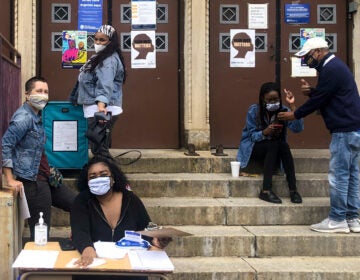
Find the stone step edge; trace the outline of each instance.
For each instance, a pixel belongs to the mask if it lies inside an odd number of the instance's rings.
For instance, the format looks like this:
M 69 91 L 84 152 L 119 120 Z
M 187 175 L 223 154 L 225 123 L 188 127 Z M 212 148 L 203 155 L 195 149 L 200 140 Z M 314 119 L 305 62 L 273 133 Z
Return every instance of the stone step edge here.
M 359 251 L 360 247 L 360 233 L 341 234 L 319 233 L 310 230 L 308 226 L 199 226 L 173 226 L 173 228 L 192 234 L 191 236 L 181 237 L 175 237 L 166 249 L 170 257 L 192 257 L 196 256 L 211 257 L 229 257 L 233 256 L 242 257 L 305 256 L 352 256 L 360 257 Z M 62 227 L 60 228 L 52 228 L 50 235 L 50 241 L 57 241 L 62 238 L 69 238 L 71 235 L 70 227 Z M 27 228 L 23 236 L 23 242 L 29 241 L 29 233 Z M 334 247 L 330 244 L 338 244 Z
M 232 177 L 230 173 L 223 173 L 225 172 L 217 173 L 195 173 L 189 172 L 167 173 L 156 173 L 145 172 L 141 173 L 134 173 L 126 174 L 129 180 L 138 180 L 149 181 L 153 180 L 172 181 L 177 181 L 180 179 L 185 181 L 210 180 L 216 180 L 220 181 L 227 180 L 231 181 L 236 180 L 251 180 L 249 181 L 258 180 L 262 180 L 262 174 L 248 174 L 252 176 L 246 176 Z M 306 173 L 296 173 L 297 180 L 328 180 L 328 173 L 318 173 L 308 172 Z M 276 174 L 272 177 L 275 179 L 286 179 L 285 174 Z M 76 178 L 68 177 L 64 177 L 64 179 L 70 182 L 78 180 Z
M 132 150 L 140 151 L 142 159 L 155 158 L 157 159 L 162 158 L 211 158 L 213 159 L 220 158 L 224 159 L 229 158 L 235 158 L 237 154 L 238 149 L 224 149 L 224 154 L 227 154 L 227 156 L 217 156 L 213 155 L 214 150 L 199 150 L 195 151 L 200 155 L 198 156 L 188 156 L 184 154 L 188 150 L 182 149 L 127 149 L 110 149 L 110 153 L 117 159 L 128 158 L 138 158 L 138 152 L 132 152 L 120 157 L 116 157 L 123 153 Z M 294 158 L 308 158 L 313 159 L 326 158 L 330 158 L 330 153 L 328 149 L 291 149 L 292 154 Z M 91 157 L 91 154 L 88 155 Z
M 164 225 L 164 227 L 170 227 L 192 234 L 185 238 L 198 237 L 232 237 L 236 236 L 241 237 L 252 237 L 263 236 L 268 237 L 272 236 L 281 237 L 304 237 L 308 238 L 312 237 L 317 238 L 339 238 L 352 236 L 360 239 L 360 233 L 336 233 L 338 234 L 330 233 L 321 233 L 310 230 L 309 225 L 228 225 L 186 225 L 182 226 L 176 225 Z M 50 238 L 58 239 L 59 238 L 69 238 L 71 235 L 71 230 L 70 226 L 55 226 L 51 227 Z M 26 226 L 23 231 L 23 237 L 28 238 L 29 236 L 29 230 Z
M 186 274 L 190 275 L 194 273 L 198 274 L 217 273 L 225 274 L 229 273 L 247 274 L 262 275 L 263 278 L 266 273 L 266 279 L 289 279 L 289 272 L 293 275 L 299 273 L 309 275 L 323 276 L 315 279 L 326 279 L 321 277 L 328 275 L 332 279 L 341 279 L 333 276 L 335 274 L 344 275 L 348 274 L 354 278 L 340 278 L 343 279 L 360 279 L 360 257 L 277 257 L 255 258 L 233 257 L 198 257 L 184 258 L 170 257 L 175 267 L 174 274 Z M 303 277 L 295 279 L 314 279 Z M 272 274 L 275 278 L 271 278 Z M 253 279 L 259 279 L 254 277 Z

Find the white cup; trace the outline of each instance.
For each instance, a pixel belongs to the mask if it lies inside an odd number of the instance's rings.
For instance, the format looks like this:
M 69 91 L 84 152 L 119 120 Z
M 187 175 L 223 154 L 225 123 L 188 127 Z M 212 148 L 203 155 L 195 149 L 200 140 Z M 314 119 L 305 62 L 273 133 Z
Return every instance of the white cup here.
M 232 161 L 230 162 L 231 166 L 231 169 L 232 177 L 239 177 L 240 166 L 240 162 L 236 161 Z

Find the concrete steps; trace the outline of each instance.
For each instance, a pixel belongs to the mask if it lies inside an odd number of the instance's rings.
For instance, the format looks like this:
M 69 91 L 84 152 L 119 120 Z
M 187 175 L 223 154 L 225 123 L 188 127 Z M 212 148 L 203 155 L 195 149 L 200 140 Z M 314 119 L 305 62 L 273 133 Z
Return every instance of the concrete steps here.
M 141 150 L 143 158 L 131 165 L 121 165 L 122 170 L 127 174 L 133 190 L 143 201 L 153 221 L 161 225 L 174 227 L 193 234 L 184 238 L 175 238 L 166 249 L 176 268 L 174 273 L 169 278 L 173 280 L 208 279 L 360 279 L 360 234 L 324 234 L 311 231 L 309 225 L 320 221 L 327 216 L 329 208 L 329 189 L 327 181 L 327 175 L 329 156 L 328 150 L 294 150 L 293 154 L 297 173 L 298 189 L 303 197 L 303 204 L 294 204 L 290 202 L 286 181 L 283 175 L 274 175 L 274 190 L 283 200 L 282 204 L 272 204 L 257 199 L 262 183 L 262 176 L 232 178 L 230 174 L 230 161 L 235 158 L 236 150 L 224 150 L 229 155 L 225 157 L 215 157 L 208 151 L 199 151 L 200 157 L 186 157 L 183 150 Z M 54 208 L 51 234 L 53 238 L 70 236 L 69 214 Z M 137 153 L 131 153 L 115 160 L 120 164 L 125 163 L 136 157 Z M 74 178 L 68 177 L 66 182 L 74 188 L 76 183 Z M 114 157 L 124 151 L 111 151 Z
M 135 173 L 131 173 L 126 175 L 131 183 L 131 188 L 138 196 L 143 197 L 209 197 L 213 198 L 242 197 L 257 197 L 262 186 L 262 174 L 255 177 L 245 177 L 233 178 L 230 173 Z M 329 197 L 329 192 L 327 178 L 327 174 L 321 173 L 297 173 L 297 179 L 298 189 L 302 196 L 309 197 Z M 275 175 L 273 182 L 273 189 L 280 197 L 289 196 L 286 180 L 284 176 Z M 75 189 L 76 180 L 67 178 L 65 181 Z
M 200 156 L 187 156 L 184 154 L 184 150 L 169 150 L 140 150 L 142 155 L 141 159 L 130 165 L 121 165 L 122 170 L 127 174 L 132 173 L 226 173 L 230 174 L 230 162 L 236 158 L 237 150 L 233 149 L 223 151 L 229 156 L 215 156 L 209 151 L 196 151 Z M 309 172 L 314 173 L 326 173 L 328 169 L 329 154 L 329 150 L 309 150 L 300 149 L 296 150 L 292 150 L 293 156 L 295 160 L 295 168 L 298 173 L 305 173 Z M 119 164 L 125 164 L 137 157 L 138 153 L 134 152 L 128 154 L 124 157 L 115 158 Z M 110 153 L 115 157 L 124 151 L 117 151 L 115 150 Z
M 241 258 L 231 257 L 211 258 L 198 257 L 194 258 L 172 258 L 175 268 L 174 274 L 168 277 L 172 280 L 207 280 L 211 279 L 216 280 L 220 279 L 233 280 L 267 279 L 278 280 L 315 280 L 319 279 L 334 280 L 352 280 L 359 279 L 360 271 L 359 258 L 355 257 L 287 257 L 265 258 Z

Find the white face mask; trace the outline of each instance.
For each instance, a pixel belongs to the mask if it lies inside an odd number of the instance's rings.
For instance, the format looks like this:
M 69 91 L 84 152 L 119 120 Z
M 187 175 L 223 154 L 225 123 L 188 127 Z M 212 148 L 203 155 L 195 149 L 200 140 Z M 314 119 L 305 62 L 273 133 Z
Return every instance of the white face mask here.
M 94 43 L 94 48 L 96 53 L 98 53 L 102 51 L 106 48 L 107 45 L 95 44 Z
M 38 110 L 42 110 L 46 105 L 48 102 L 48 95 L 46 94 L 32 94 L 31 96 L 30 94 L 28 101 L 32 107 L 33 105 L 33 107 Z
M 111 181 L 109 176 L 101 176 L 103 177 L 99 177 L 92 179 L 91 178 L 88 182 L 89 188 L 91 193 L 95 195 L 100 195 L 98 196 L 104 195 L 109 192 L 109 191 L 111 187 Z

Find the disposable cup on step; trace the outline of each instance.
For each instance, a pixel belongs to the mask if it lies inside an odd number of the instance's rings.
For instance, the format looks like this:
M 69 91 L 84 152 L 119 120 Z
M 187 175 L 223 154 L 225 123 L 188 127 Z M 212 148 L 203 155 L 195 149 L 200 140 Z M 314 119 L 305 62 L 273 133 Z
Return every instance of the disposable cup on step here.
M 231 161 L 231 169 L 232 177 L 239 177 L 240 167 L 240 162 L 236 161 Z

